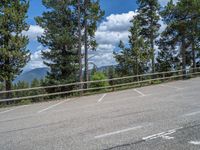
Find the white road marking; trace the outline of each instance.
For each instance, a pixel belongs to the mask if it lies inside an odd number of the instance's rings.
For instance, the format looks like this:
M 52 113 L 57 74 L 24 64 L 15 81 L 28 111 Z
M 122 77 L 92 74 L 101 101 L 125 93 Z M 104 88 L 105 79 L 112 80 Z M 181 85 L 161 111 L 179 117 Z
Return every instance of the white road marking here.
M 142 96 L 147 96 L 145 94 L 140 91 L 136 89 L 133 90 Z
M 166 87 L 175 89 L 180 90 L 184 88 L 174 87 L 176 86 L 163 85 L 159 85 L 162 87 Z
M 0 112 L 0 114 L 4 114 L 8 112 L 10 112 L 16 110 L 20 108 L 23 108 L 28 106 L 30 105 L 22 105 L 24 106 L 20 106 L 12 109 L 9 109 L 5 111 Z
M 133 130 L 139 129 L 143 127 L 141 126 L 138 126 L 134 127 L 125 129 L 112 132 L 104 134 L 97 136 L 96 136 L 93 138 L 97 139 L 109 136 L 122 133 L 127 132 Z
M 104 94 L 98 101 L 98 103 L 102 101 L 103 99 L 107 94 Z
M 198 112 L 189 113 L 183 116 L 191 116 L 195 115 L 200 114 L 200 111 L 196 111 Z
M 166 133 L 164 132 L 159 133 L 155 134 L 142 138 L 144 140 L 148 140 L 152 139 L 157 138 L 162 135 Z
M 168 136 L 174 133 L 179 129 L 182 129 L 182 127 L 174 129 L 173 129 L 166 132 L 163 132 L 155 134 L 142 138 L 142 140 L 146 140 L 144 141 L 149 140 L 155 139 L 158 138 L 168 139 L 166 140 L 174 139 L 174 137 L 172 137 Z
M 53 108 L 57 106 L 66 102 L 70 100 L 70 99 L 63 101 L 56 104 L 50 106 L 46 108 L 39 111 L 37 112 L 40 113 L 41 113 L 48 110 Z
M 174 137 L 166 136 L 162 136 L 163 139 L 169 140 L 174 139 Z
M 200 141 L 191 141 L 188 143 L 195 145 L 200 145 Z

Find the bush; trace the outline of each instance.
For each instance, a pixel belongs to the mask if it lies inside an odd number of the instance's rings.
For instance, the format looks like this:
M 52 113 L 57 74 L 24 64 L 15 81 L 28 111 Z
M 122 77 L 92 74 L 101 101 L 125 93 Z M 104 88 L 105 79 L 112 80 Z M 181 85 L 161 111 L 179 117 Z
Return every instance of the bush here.
M 107 79 L 105 75 L 103 73 L 99 72 L 95 72 L 92 76 L 92 81 L 103 80 Z M 109 83 L 106 81 L 102 82 L 92 83 L 91 86 L 92 88 L 99 87 L 104 87 L 109 86 Z

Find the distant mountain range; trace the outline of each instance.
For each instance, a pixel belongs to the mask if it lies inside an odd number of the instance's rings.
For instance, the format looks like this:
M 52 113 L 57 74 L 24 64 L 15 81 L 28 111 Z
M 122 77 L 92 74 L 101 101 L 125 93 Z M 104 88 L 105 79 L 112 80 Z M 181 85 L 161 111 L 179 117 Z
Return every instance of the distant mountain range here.
M 47 68 L 38 68 L 31 70 L 27 72 L 25 72 L 18 76 L 14 81 L 14 83 L 18 83 L 20 81 L 24 81 L 29 83 L 30 84 L 34 79 L 38 79 L 39 80 L 44 79 L 47 74 L 47 72 L 51 69 Z M 96 71 L 100 71 L 101 72 L 109 68 L 110 67 L 112 66 L 103 66 L 96 69 L 98 70 Z
M 14 83 L 16 83 L 20 81 L 24 81 L 29 83 L 29 84 L 35 79 L 39 79 L 37 80 L 44 79 L 47 74 L 47 73 L 49 70 L 49 68 L 37 68 L 32 70 L 31 70 L 27 72 L 25 72 L 18 76 L 14 81 Z

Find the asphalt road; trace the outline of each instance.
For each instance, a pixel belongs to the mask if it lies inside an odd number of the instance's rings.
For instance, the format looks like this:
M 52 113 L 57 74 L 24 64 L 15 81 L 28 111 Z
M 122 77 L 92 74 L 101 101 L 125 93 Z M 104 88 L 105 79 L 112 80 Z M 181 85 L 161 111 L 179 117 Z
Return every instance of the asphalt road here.
M 166 83 L 164 84 L 126 90 L 117 92 L 102 94 L 59 101 L 48 102 L 0 109 L 0 150 L 96 150 L 100 149 L 139 150 L 200 150 L 200 78 L 193 78 L 195 79 Z

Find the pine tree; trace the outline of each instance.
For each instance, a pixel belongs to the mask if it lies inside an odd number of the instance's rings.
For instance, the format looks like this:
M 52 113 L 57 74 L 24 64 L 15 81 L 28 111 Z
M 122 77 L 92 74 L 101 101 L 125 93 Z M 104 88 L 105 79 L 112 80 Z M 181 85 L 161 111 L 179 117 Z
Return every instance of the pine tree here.
M 120 74 L 121 76 L 126 75 L 136 75 L 141 74 L 145 72 L 147 66 L 146 65 L 147 58 L 146 45 L 143 38 L 140 34 L 141 33 L 140 22 L 137 18 L 135 18 L 130 22 L 132 22 L 132 26 L 129 31 L 131 35 L 129 37 L 129 47 L 126 47 L 124 43 L 121 41 L 120 40 L 119 48 L 121 49 L 120 53 L 114 53 L 116 61 L 118 62 L 117 70 Z
M 159 13 L 160 7 L 158 0 L 137 0 L 138 5 L 139 5 L 137 18 L 141 23 L 141 27 L 142 29 L 140 35 L 142 35 L 144 39 L 146 44 L 149 48 L 149 57 L 151 61 L 151 68 L 152 72 L 155 72 L 155 42 L 158 36 L 159 36 L 159 32 L 160 24 L 158 23 L 160 19 Z
M 191 57 L 192 61 L 192 65 L 191 65 L 194 69 L 195 72 L 196 64 L 197 53 L 200 48 L 200 37 L 199 39 L 200 33 L 200 17 L 199 19 L 200 13 L 200 7 L 199 3 L 195 0 L 182 0 L 181 2 L 184 6 L 185 12 L 188 12 L 187 16 L 188 28 L 188 38 L 190 45 L 189 50 L 190 48 Z
M 177 50 L 179 47 L 179 53 L 181 64 L 183 70 L 183 74 L 186 74 L 186 66 L 191 64 L 189 60 L 188 62 L 188 58 L 190 61 L 189 51 L 191 46 L 192 46 L 193 56 L 193 64 L 195 60 L 194 47 L 194 46 L 198 42 L 194 40 L 199 38 L 195 35 L 198 31 L 195 27 L 196 26 L 193 22 L 195 19 L 197 15 L 193 12 L 191 12 L 192 7 L 192 1 L 188 0 L 183 0 L 179 1 L 176 5 L 174 3 L 173 5 L 173 0 L 171 0 L 165 8 L 161 13 L 164 19 L 164 21 L 167 25 L 167 27 L 164 32 L 163 34 L 168 40 L 169 41 L 166 46 L 172 45 L 170 46 L 174 48 L 170 50 Z M 194 31 L 196 32 L 194 35 Z M 193 24 L 192 26 L 190 25 Z
M 27 0 L 4 0 L 0 2 L 0 71 L 0 76 L 4 77 L 6 90 L 11 90 L 12 84 L 12 82 L 15 78 L 18 75 L 22 72 L 22 68 L 25 66 L 29 59 L 29 50 L 26 49 L 28 42 L 28 37 L 23 35 L 23 31 L 28 31 L 29 27 L 25 21 L 27 17 L 27 12 L 29 5 L 29 1 Z M 10 94 L 8 94 L 7 97 L 10 97 Z
M 49 48 L 49 51 L 45 52 L 42 52 L 44 62 L 49 68 L 50 66 L 50 71 L 47 76 L 47 81 L 46 79 L 47 84 L 54 84 L 74 82 L 77 80 L 77 76 L 79 60 L 78 55 L 78 40 L 76 35 L 77 31 L 77 20 L 76 15 L 72 12 L 74 11 L 73 6 L 74 2 L 72 1 L 61 0 L 57 1 L 53 0 L 43 0 L 43 4 L 49 11 L 44 12 L 41 17 L 37 17 L 36 20 L 37 24 L 45 30 L 43 35 L 37 39 L 44 46 Z
M 158 43 L 159 49 L 158 55 L 156 59 L 157 61 L 156 65 L 156 69 L 158 72 L 162 72 L 180 69 L 179 67 L 178 69 L 179 64 L 179 60 L 177 56 L 178 54 L 177 50 L 176 49 L 173 45 L 170 44 L 171 41 L 167 38 L 166 37 L 164 32 L 162 35 L 161 33 L 161 37 Z
M 85 62 L 85 81 L 88 81 L 89 79 L 88 62 L 88 50 L 96 50 L 94 49 L 98 46 L 97 45 L 95 38 L 95 32 L 97 29 L 97 22 L 101 20 L 104 15 L 104 11 L 102 11 L 100 7 L 99 0 L 84 0 L 82 9 L 83 14 L 83 18 L 84 36 L 84 43 L 85 59 L 84 64 Z M 87 84 L 86 87 L 88 86 Z

